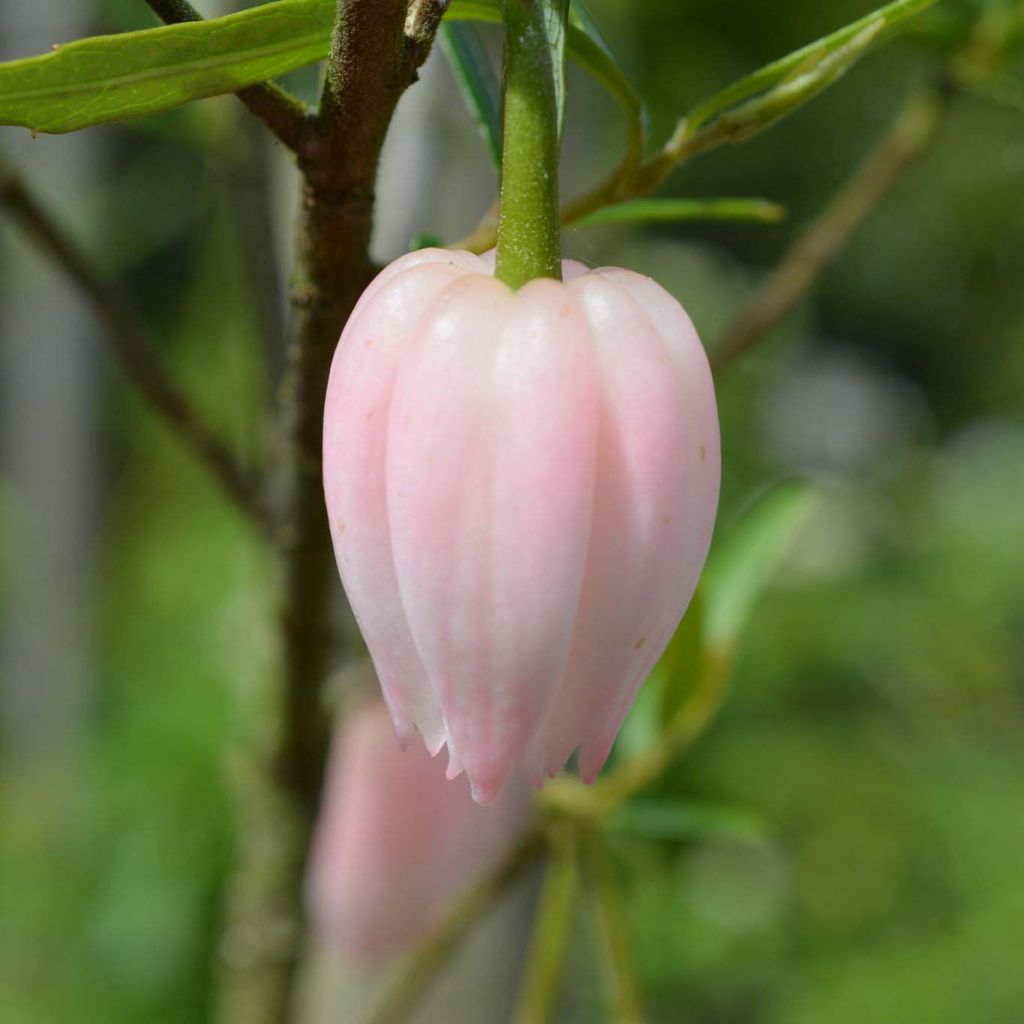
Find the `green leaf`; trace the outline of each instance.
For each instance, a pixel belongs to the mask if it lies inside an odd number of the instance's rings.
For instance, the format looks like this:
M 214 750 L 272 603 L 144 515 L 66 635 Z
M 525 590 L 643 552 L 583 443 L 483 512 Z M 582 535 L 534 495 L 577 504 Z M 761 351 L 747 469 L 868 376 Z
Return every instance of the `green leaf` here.
M 48 54 L 0 64 L 0 124 L 24 126 L 36 131 L 58 133 L 159 112 L 201 98 L 232 92 L 324 59 L 337 10 L 334 0 L 275 0 L 229 16 L 122 34 L 92 37 L 63 45 Z M 631 139 L 643 139 L 643 112 L 638 96 L 594 30 L 577 16 L 570 22 L 564 43 L 570 56 L 610 92 L 627 113 Z M 501 23 L 500 0 L 453 0 L 445 22 L 479 21 Z
M 728 109 L 778 86 L 795 73 L 809 74 L 830 56 L 846 47 L 867 33 L 867 43 L 872 43 L 898 25 L 935 4 L 938 0 L 895 0 L 870 14 L 746 76 L 698 106 L 685 119 L 691 133 Z M 829 84 L 837 75 L 833 75 L 825 84 Z M 854 57 L 861 53 L 855 47 Z
M 317 61 L 326 54 L 336 7 L 325 0 L 279 0 L 224 17 L 109 36 L 92 37 L 59 47 L 52 53 L 0 65 L 0 123 L 53 133 L 68 132 L 96 124 L 127 119 L 165 110 L 198 98 L 232 92 Z
M 495 166 L 500 166 L 501 152 L 500 102 L 498 81 L 491 68 L 485 51 L 474 29 L 469 25 L 459 22 L 447 21 L 440 26 L 438 41 L 450 65 L 465 102 L 477 123 Z
M 671 721 L 696 690 L 698 679 L 703 666 L 704 640 L 704 598 L 702 588 L 699 587 L 657 666 L 660 720 L 662 726 Z
M 631 148 L 638 146 L 641 150 L 645 129 L 645 114 L 640 98 L 600 37 L 592 34 L 585 20 L 581 18 L 578 4 L 571 10 L 566 39 L 567 50 L 570 57 L 608 91 L 619 104 L 627 117 Z M 446 21 L 477 21 L 495 23 L 501 23 L 501 0 L 453 0 L 446 15 Z
M 582 0 L 572 0 L 569 18 L 571 27 L 583 34 L 594 48 L 594 55 L 600 55 L 600 65 L 603 70 L 601 75 L 596 76 L 601 83 L 616 98 L 628 115 L 628 137 L 627 168 L 633 167 L 642 159 L 648 126 L 648 117 L 646 108 L 619 65 L 617 60 L 586 8 Z
M 774 488 L 747 513 L 730 536 L 720 545 L 708 564 L 702 585 L 705 597 L 705 634 L 708 647 L 729 653 L 736 648 L 751 613 L 818 504 L 819 496 L 815 489 L 806 483 L 794 481 Z
M 809 59 L 767 92 L 749 101 L 726 111 L 710 125 L 708 132 L 734 143 L 747 140 L 792 112 L 833 84 L 854 66 L 880 36 L 884 26 L 882 20 L 876 20 L 847 42 L 833 51 Z
M 438 236 L 429 232 L 423 232 L 416 235 L 411 239 L 409 247 L 410 252 L 428 248 L 443 248 L 444 244 L 442 239 Z
M 691 221 L 719 221 L 775 224 L 785 219 L 786 211 L 783 206 L 767 200 L 752 198 L 690 199 L 654 198 L 632 200 L 597 210 L 574 222 L 578 226 L 590 226 L 616 224 Z
M 630 802 L 610 816 L 605 827 L 618 832 L 648 839 L 679 842 L 692 841 L 726 840 L 748 843 L 764 843 L 767 839 L 767 829 L 757 818 L 748 812 L 720 806 L 651 799 L 639 799 Z
M 547 35 L 552 67 L 558 128 L 558 136 L 560 142 L 564 129 L 566 98 L 566 35 L 569 0 L 539 0 L 542 6 L 542 11 Z

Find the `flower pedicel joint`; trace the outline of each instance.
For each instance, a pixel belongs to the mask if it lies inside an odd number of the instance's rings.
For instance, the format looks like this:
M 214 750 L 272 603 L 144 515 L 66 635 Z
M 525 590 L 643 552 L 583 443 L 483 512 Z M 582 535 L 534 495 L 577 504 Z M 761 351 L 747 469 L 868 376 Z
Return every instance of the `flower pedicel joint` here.
M 478 802 L 493 802 L 516 766 L 536 785 L 559 770 L 577 747 L 582 779 L 592 781 L 604 763 L 637 689 L 664 650 L 692 596 L 710 544 L 720 481 L 719 430 L 710 368 L 696 332 L 681 306 L 654 281 L 626 270 L 563 263 L 564 281 L 537 279 L 514 292 L 493 277 L 493 258 L 429 248 L 406 255 L 385 268 L 365 291 L 342 334 L 331 369 L 324 423 L 324 480 L 330 527 L 343 584 L 370 651 L 400 740 L 407 745 L 418 731 L 432 755 L 447 744 L 449 778 L 465 771 Z

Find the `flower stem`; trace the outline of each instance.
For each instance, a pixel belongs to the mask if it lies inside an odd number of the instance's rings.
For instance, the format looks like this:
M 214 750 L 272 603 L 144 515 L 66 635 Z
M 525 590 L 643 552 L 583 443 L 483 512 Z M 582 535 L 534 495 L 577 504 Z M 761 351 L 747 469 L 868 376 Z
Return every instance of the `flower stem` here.
M 645 1017 L 635 978 L 635 970 L 632 962 L 628 932 L 628 924 L 620 892 L 600 836 L 595 833 L 589 836 L 585 846 L 585 862 L 600 934 L 604 967 L 612 1003 L 612 1018 L 620 1024 L 643 1024 Z
M 550 835 L 550 853 L 536 918 L 523 986 L 514 1020 L 518 1024 L 545 1024 L 552 1019 L 569 938 L 571 921 L 578 883 L 577 854 L 573 835 L 568 834 Z
M 558 183 L 559 134 L 554 62 L 556 49 L 551 46 L 544 6 L 552 0 L 504 0 L 505 38 L 503 136 L 500 205 L 497 239 L 496 277 L 515 289 L 538 277 L 560 278 L 560 251 Z

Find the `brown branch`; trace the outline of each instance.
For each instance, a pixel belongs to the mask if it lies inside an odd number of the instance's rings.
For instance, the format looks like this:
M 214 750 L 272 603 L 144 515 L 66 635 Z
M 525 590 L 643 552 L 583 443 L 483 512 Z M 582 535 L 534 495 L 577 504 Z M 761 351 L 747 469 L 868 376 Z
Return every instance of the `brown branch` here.
M 263 529 L 269 525 L 260 498 L 258 479 L 243 468 L 165 371 L 147 339 L 92 267 L 90 262 L 11 168 L 0 162 L 0 201 L 36 245 L 65 273 L 88 300 L 96 316 L 105 328 L 105 337 L 112 352 L 125 374 L 155 411 L 208 471 L 232 502 Z
M 922 153 L 935 133 L 942 101 L 934 91 L 913 95 L 895 121 L 851 178 L 840 190 L 817 219 L 798 237 L 752 299 L 724 331 L 712 357 L 713 369 L 720 370 L 747 352 L 778 326 L 809 292 L 823 273 L 837 258 L 855 233 Z
M 265 123 L 274 136 L 289 149 L 298 154 L 303 153 L 315 133 L 315 118 L 305 105 L 284 90 L 272 83 L 263 83 L 242 88 L 235 93 L 252 114 Z M 203 20 L 202 15 L 186 0 L 146 0 L 147 4 L 164 23 L 171 24 Z
M 246 804 L 239 868 L 229 898 L 221 1019 L 232 1024 L 277 1024 L 291 1019 L 306 927 L 302 897 L 304 866 L 317 810 L 329 739 L 323 687 L 335 658 L 344 656 L 332 626 L 339 587 L 324 506 L 321 473 L 322 413 L 330 364 L 342 327 L 375 270 L 369 256 L 377 167 L 384 138 L 400 96 L 416 77 L 428 40 L 406 35 L 407 0 L 339 0 L 320 109 L 310 139 L 298 157 L 303 179 L 290 345 L 280 404 L 280 457 L 281 681 L 272 710 L 273 733 L 258 772 L 257 799 Z

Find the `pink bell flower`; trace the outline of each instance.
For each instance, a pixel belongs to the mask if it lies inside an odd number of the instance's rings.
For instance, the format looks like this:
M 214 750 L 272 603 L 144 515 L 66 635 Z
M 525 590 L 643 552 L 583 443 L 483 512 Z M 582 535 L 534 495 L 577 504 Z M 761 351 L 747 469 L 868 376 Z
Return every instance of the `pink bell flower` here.
M 481 807 L 472 801 L 467 785 L 447 782 L 442 762 L 430 759 L 422 747 L 403 751 L 396 744 L 387 708 L 375 700 L 348 717 L 341 728 L 330 761 L 307 882 L 307 900 L 318 938 L 324 946 L 365 967 L 381 962 L 421 942 L 449 911 L 455 898 L 494 869 L 524 833 L 529 817 L 529 801 L 524 789 L 508 794 L 497 807 Z
M 676 301 L 652 280 L 626 270 L 563 263 L 564 282 L 541 278 L 514 292 L 493 277 L 493 259 L 437 249 L 407 254 L 383 270 L 363 294 L 342 335 L 331 370 L 324 424 L 324 481 L 330 526 L 342 580 L 375 664 L 400 740 L 408 744 L 418 730 L 431 754 L 447 744 L 450 778 L 465 770 L 477 801 L 493 802 L 514 767 L 536 785 L 558 771 L 577 747 L 581 777 L 591 782 L 603 765 L 637 690 L 667 645 L 694 592 L 711 540 L 720 480 L 720 439 L 713 385 L 705 353 L 690 320 Z

